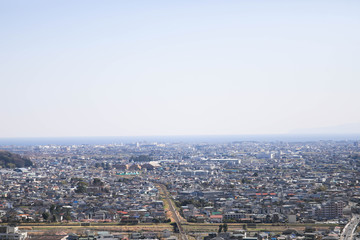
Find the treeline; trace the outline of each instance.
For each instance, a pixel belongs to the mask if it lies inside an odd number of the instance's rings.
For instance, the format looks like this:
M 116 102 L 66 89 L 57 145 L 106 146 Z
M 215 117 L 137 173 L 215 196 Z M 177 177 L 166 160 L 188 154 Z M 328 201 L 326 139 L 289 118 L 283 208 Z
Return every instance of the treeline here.
M 138 156 L 131 156 L 129 160 L 131 162 L 149 162 L 154 160 L 148 155 L 140 155 Z
M 204 207 L 211 206 L 213 205 L 209 202 L 203 199 L 197 199 L 199 200 L 191 199 L 186 199 L 184 200 L 180 200 L 176 201 L 175 199 L 175 204 L 179 209 L 181 206 L 185 206 L 189 204 L 195 205 L 194 206 L 199 208 Z
M 28 158 L 20 156 L 21 155 L 16 154 L 6 151 L 1 151 L 0 149 L 0 168 L 20 168 L 29 167 L 33 166 L 33 165 L 32 161 Z

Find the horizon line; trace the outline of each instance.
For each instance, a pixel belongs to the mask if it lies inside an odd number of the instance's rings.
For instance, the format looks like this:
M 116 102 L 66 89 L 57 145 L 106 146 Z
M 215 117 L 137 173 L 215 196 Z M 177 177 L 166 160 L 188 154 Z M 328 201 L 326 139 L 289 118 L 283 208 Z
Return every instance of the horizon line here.
M 0 137 L 0 139 L 26 139 L 49 138 L 134 138 L 165 137 L 226 137 L 249 136 L 353 136 L 360 135 L 360 133 L 256 133 L 252 134 L 186 134 L 176 135 L 178 134 L 170 135 L 114 135 L 98 136 L 94 135 L 90 136 L 24 136 L 4 137 Z

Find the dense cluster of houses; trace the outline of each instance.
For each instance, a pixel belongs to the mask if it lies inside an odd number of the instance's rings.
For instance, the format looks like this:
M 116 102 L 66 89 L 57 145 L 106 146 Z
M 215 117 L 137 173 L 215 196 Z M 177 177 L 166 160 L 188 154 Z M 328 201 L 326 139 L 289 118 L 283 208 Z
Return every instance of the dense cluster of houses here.
M 350 206 L 348 202 L 360 199 L 359 152 L 359 144 L 345 141 L 341 142 L 322 141 L 309 143 L 292 143 L 278 142 L 274 143 L 240 142 L 221 144 L 190 143 L 152 144 L 147 143 L 107 145 L 4 147 L 2 148 L 30 156 L 35 165 L 31 168 L 9 169 L 0 169 L 0 218 L 2 222 L 51 222 L 68 221 L 91 222 L 117 222 L 121 224 L 156 223 L 169 221 L 157 184 L 164 184 L 172 196 L 181 214 L 188 222 L 201 223 L 242 223 L 246 224 L 267 223 L 287 223 L 325 221 L 332 221 L 341 224 L 346 223 L 355 206 Z M 135 156 L 144 156 L 152 161 L 140 162 L 130 161 Z

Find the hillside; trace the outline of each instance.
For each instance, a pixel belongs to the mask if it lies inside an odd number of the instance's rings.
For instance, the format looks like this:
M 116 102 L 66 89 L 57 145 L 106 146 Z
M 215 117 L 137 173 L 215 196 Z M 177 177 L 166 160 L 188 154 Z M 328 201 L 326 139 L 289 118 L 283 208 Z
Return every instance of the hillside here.
M 31 160 L 25 157 L 20 156 L 20 155 L 5 151 L 0 150 L 0 168 L 19 168 L 32 166 L 33 164 Z

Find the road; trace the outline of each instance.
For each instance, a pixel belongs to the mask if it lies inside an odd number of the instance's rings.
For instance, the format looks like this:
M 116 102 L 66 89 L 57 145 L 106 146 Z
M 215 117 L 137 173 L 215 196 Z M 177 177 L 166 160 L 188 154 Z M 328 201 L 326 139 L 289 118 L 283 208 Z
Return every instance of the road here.
M 341 234 L 340 239 L 341 240 L 353 240 L 354 238 L 354 233 L 356 229 L 359 224 L 360 220 L 360 215 L 357 214 L 352 217 L 352 218 L 344 228 Z
M 188 238 L 183 229 L 178 213 L 174 205 L 170 195 L 165 185 L 161 184 L 157 184 L 163 193 L 165 197 L 165 199 L 163 200 L 167 201 L 168 204 L 173 217 L 178 226 L 179 232 L 182 240 L 188 240 Z

